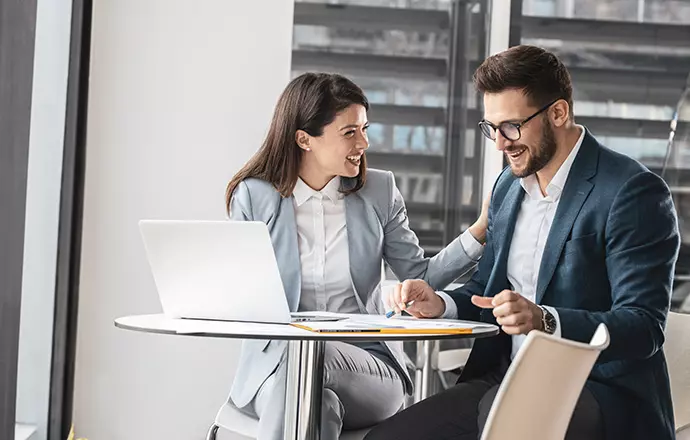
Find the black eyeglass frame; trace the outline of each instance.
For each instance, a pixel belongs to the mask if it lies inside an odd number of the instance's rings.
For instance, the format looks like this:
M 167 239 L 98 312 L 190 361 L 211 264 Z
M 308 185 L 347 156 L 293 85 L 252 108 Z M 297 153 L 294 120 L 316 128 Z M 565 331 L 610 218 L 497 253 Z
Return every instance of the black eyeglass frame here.
M 562 98 L 558 98 L 539 109 L 535 113 L 518 123 L 510 122 L 502 122 L 497 126 L 490 122 L 483 119 L 478 124 L 481 131 L 488 139 L 495 141 L 496 137 L 496 132 L 500 131 L 505 138 L 511 141 L 518 141 L 521 137 L 521 128 L 528 122 L 549 108 Z M 503 126 L 508 125 L 515 129 L 517 133 L 517 137 L 514 139 L 507 135 Z M 491 130 L 493 130 L 493 138 L 491 135 Z

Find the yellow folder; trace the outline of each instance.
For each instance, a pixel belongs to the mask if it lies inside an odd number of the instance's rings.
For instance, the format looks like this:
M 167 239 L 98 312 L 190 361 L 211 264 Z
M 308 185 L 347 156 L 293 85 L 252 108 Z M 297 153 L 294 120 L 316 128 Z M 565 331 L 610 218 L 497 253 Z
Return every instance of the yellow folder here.
M 335 334 L 366 334 L 370 333 L 389 334 L 472 334 L 474 326 L 459 322 L 456 324 L 447 324 L 441 325 L 431 320 L 419 320 L 418 326 L 408 321 L 404 326 L 392 321 L 390 325 L 378 325 L 374 323 L 361 323 L 349 321 L 325 322 L 313 322 L 291 323 L 292 326 L 312 332 Z

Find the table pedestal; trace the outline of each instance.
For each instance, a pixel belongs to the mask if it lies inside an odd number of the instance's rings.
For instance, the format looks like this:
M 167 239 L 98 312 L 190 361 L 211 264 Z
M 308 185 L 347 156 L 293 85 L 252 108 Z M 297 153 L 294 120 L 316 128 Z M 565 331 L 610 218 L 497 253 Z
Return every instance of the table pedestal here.
M 431 395 L 431 387 L 433 376 L 435 369 L 434 360 L 438 353 L 439 346 L 438 341 L 417 341 L 415 369 L 415 389 L 414 402 L 417 403 L 427 398 Z
M 294 340 L 288 342 L 287 365 L 286 404 L 284 434 L 285 440 L 319 440 L 321 423 L 321 405 L 323 384 L 325 341 L 312 341 Z

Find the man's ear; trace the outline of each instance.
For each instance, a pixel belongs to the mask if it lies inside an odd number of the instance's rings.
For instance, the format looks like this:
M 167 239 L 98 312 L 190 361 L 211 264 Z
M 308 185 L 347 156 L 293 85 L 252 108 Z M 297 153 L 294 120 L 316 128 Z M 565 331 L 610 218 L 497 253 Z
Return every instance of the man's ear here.
M 302 149 L 306 151 L 310 151 L 310 136 L 303 130 L 296 130 L 295 140 L 298 146 Z
M 570 107 L 567 101 L 563 99 L 560 99 L 550 107 L 549 116 L 553 125 L 556 127 L 561 127 L 568 121 L 570 114 Z

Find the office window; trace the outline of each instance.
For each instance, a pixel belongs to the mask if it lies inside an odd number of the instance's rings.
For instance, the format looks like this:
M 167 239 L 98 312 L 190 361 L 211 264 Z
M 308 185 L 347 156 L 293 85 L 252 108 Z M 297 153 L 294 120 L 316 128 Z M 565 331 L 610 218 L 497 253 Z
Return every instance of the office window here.
M 411 225 L 417 233 L 427 254 L 432 255 L 457 236 L 476 219 L 480 207 L 481 157 L 482 140 L 473 133 L 480 117 L 476 107 L 476 93 L 470 85 L 470 76 L 477 61 L 484 58 L 486 1 L 434 0 L 375 0 L 299 1 L 295 2 L 293 50 L 293 77 L 308 71 L 336 72 L 345 75 L 362 87 L 371 102 L 368 161 L 371 167 L 391 170 L 406 201 Z
M 602 143 L 645 164 L 654 172 L 661 173 L 667 151 L 671 118 L 687 84 L 690 71 L 690 2 L 674 0 L 553 0 L 523 0 L 522 16 L 517 18 L 521 42 L 540 45 L 557 53 L 569 68 L 573 79 L 575 96 L 574 109 L 576 121 L 587 126 Z M 671 189 L 678 212 L 683 244 L 677 264 L 672 308 L 690 312 L 690 183 L 690 102 L 686 102 L 681 114 L 675 140 L 664 176 Z M 554 4 L 550 12 L 542 5 L 546 3 Z

